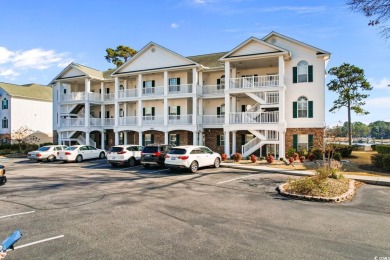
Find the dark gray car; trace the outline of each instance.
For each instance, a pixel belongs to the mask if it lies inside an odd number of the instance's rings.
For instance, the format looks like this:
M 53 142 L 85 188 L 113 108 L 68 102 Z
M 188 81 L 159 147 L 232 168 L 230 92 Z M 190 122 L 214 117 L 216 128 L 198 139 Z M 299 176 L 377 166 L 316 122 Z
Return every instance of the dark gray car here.
M 164 166 L 165 156 L 169 151 L 172 146 L 164 144 L 162 145 L 156 144 L 152 144 L 154 145 L 148 145 L 144 147 L 141 153 L 141 159 L 140 161 L 142 165 L 146 168 L 148 168 L 152 165 L 160 166 Z

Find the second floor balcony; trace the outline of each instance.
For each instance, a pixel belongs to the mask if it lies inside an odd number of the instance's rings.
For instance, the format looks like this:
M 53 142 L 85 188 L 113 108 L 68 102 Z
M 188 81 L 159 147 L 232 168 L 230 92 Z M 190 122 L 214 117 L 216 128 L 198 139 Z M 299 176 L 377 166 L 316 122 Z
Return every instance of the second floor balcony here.
M 230 113 L 229 116 L 229 123 L 232 124 L 274 124 L 279 122 L 279 112 L 277 111 L 274 111 L 270 112 L 244 112 Z
M 230 84 L 229 88 L 232 89 L 252 89 L 268 87 L 278 87 L 279 85 L 279 75 L 274 75 L 258 76 L 254 76 L 235 78 L 231 78 L 230 80 Z

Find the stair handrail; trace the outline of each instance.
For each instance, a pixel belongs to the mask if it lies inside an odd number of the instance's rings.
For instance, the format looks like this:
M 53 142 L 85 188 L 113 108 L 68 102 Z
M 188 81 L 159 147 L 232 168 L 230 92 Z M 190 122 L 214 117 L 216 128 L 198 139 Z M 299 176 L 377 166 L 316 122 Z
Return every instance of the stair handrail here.
M 253 139 L 246 143 L 247 144 L 242 145 L 241 150 L 242 150 L 242 154 L 244 157 L 249 155 L 245 154 L 251 149 L 260 143 L 261 143 L 261 139 L 257 137 L 254 137 Z

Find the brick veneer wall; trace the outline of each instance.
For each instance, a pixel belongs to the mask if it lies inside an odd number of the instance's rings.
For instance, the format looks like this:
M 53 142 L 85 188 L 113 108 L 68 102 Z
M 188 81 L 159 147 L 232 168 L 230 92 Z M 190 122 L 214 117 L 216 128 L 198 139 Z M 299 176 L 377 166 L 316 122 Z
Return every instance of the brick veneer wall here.
M 217 129 L 204 129 L 205 141 L 204 145 L 208 147 L 212 150 L 219 153 L 224 153 L 224 146 L 217 146 L 217 136 L 220 135 L 224 135 L 223 129 L 221 128 Z
M 286 129 L 285 140 L 285 151 L 289 150 L 288 149 L 293 147 L 293 135 L 296 134 L 313 134 L 313 146 L 316 147 L 322 147 L 323 143 L 324 133 L 325 129 L 323 128 L 288 128 Z
M 127 136 L 127 143 L 129 144 L 133 144 L 138 145 L 139 143 L 139 133 L 135 131 L 128 131 L 130 132 L 126 132 Z
M 0 134 L 0 141 L 1 141 L 5 138 L 6 138 L 8 143 L 11 141 L 11 134 Z

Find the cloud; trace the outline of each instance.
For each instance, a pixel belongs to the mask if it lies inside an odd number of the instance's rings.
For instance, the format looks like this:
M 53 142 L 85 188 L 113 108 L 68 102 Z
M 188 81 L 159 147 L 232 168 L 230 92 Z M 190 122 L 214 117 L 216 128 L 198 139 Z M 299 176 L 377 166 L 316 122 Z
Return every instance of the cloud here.
M 368 80 L 375 90 L 376 89 L 384 89 L 389 87 L 390 83 L 390 78 L 385 77 L 379 80 L 373 78 L 369 78 Z
M 17 51 L 9 50 L 4 47 L 0 46 L 0 76 L 4 77 L 4 78 L 13 80 L 23 73 L 25 73 L 29 70 L 44 70 L 55 66 L 59 67 L 63 67 L 67 65 L 72 61 L 69 57 L 69 53 L 58 53 L 54 50 L 47 50 L 39 48 L 35 48 L 27 50 L 15 50 Z
M 204 0 L 193 0 L 192 2 L 195 4 L 204 4 L 207 2 Z
M 376 98 L 368 98 L 366 101 L 366 105 L 370 107 L 375 109 L 382 108 L 386 108 L 390 109 L 390 97 L 380 97 Z
M 171 28 L 176 29 L 180 26 L 176 23 L 172 23 L 171 26 Z
M 260 9 L 264 12 L 271 12 L 288 11 L 295 12 L 299 14 L 317 13 L 322 12 L 326 10 L 326 7 L 324 6 L 276 6 L 278 7 L 273 7 Z

